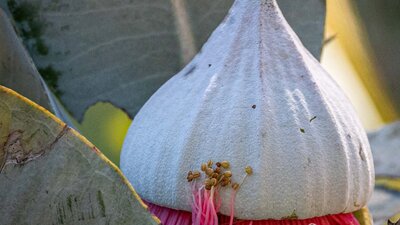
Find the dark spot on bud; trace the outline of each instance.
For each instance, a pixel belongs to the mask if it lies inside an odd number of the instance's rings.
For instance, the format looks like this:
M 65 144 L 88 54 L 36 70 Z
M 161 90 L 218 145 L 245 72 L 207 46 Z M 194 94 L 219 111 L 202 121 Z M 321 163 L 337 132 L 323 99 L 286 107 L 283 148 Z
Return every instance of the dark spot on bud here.
M 365 161 L 365 158 L 362 145 L 360 145 L 359 150 L 359 155 L 362 161 Z
M 195 65 L 193 66 L 189 69 L 187 70 L 189 71 L 185 72 L 184 76 L 186 77 L 187 76 L 194 72 L 197 66 Z
M 317 116 L 312 117 L 309 121 L 311 123 L 313 120 L 317 118 Z

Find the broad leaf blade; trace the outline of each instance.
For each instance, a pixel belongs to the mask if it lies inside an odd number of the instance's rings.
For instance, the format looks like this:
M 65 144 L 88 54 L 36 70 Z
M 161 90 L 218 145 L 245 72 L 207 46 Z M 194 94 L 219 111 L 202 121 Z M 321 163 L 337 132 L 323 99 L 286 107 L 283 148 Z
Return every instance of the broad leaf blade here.
M 20 41 L 16 35 L 12 26 L 8 19 L 7 15 L 0 9 L 0 41 L 1 45 L 0 52 L 0 82 L 1 84 L 12 88 L 21 93 L 25 96 L 29 96 L 31 100 L 46 108 L 51 110 L 49 97 L 44 90 L 40 76 L 38 76 L 35 66 L 27 53 L 22 46 Z
M 385 90 L 382 90 L 387 93 L 391 99 L 391 103 L 395 109 L 397 114 L 397 119 L 400 114 L 400 87 L 399 89 L 400 83 L 399 79 L 400 63 L 399 64 L 400 55 L 400 1 L 392 0 L 370 0 L 366 1 L 360 0 L 349 1 L 354 8 L 355 12 L 360 18 L 361 26 L 365 32 L 364 36 L 368 44 L 369 42 L 373 55 L 373 62 L 379 73 L 377 76 L 378 81 L 382 82 Z
M 111 1 L 107 0 L 62 0 L 58 1 L 46 0 L 11 0 L 14 4 L 9 10 L 14 13 L 18 7 L 28 6 L 33 9 L 26 17 L 18 17 L 20 28 L 26 30 L 25 41 L 39 69 L 51 66 L 61 73 L 58 84 L 62 93 L 61 100 L 77 119 L 81 120 L 86 109 L 97 102 L 102 101 L 110 102 L 128 112 L 132 118 L 150 96 L 167 80 L 182 68 L 185 64 L 200 48 L 215 28 L 225 16 L 233 0 L 173 0 L 169 1 L 161 0 L 148 1 L 132 0 Z M 294 1 L 280 0 L 282 11 L 286 13 L 289 21 L 307 46 L 319 58 L 322 40 L 325 14 L 325 2 L 320 0 Z M 30 31 L 38 27 L 40 32 L 31 35 Z M 28 22 L 31 17 L 34 22 Z
M 384 224 L 386 223 L 388 219 L 397 214 L 400 212 L 400 192 L 393 191 L 389 190 L 379 187 L 375 188 L 375 189 L 371 199 L 369 202 L 368 206 L 370 210 L 375 223 L 376 224 Z
M 400 213 L 400 161 L 400 121 L 386 126 L 374 132 L 368 133 L 368 136 L 373 156 L 376 176 L 376 185 L 375 190 L 369 203 L 369 207 L 373 216 L 374 220 L 377 224 L 382 224 L 394 215 Z
M 29 55 L 26 51 L 21 41 L 16 34 L 12 25 L 8 17 L 0 7 L 0 43 L 2 43 L 0 50 L 0 84 L 16 90 L 33 101 L 51 111 L 58 117 L 73 128 L 73 124 L 67 113 L 50 90 L 38 72 Z
M 360 225 L 373 225 L 372 217 L 367 207 L 365 207 L 355 212 L 353 212 L 353 214 L 357 219 Z
M 9 89 L 0 86 L 0 120 L 1 124 L 0 175 L 0 213 L 1 217 L 0 224 L 39 224 L 44 225 L 63 224 L 157 224 L 157 222 L 145 208 L 142 202 L 121 172 L 90 143 L 47 111 Z
M 277 0 L 285 17 L 294 30 L 298 35 L 306 48 L 313 54 L 315 58 L 319 59 L 321 55 L 323 41 L 324 35 L 326 4 L 325 0 L 304 0 L 300 1 L 286 0 Z
M 395 177 L 400 178 L 400 122 L 397 122 L 386 126 L 377 131 L 368 133 L 368 136 L 372 151 L 373 155 L 376 177 Z

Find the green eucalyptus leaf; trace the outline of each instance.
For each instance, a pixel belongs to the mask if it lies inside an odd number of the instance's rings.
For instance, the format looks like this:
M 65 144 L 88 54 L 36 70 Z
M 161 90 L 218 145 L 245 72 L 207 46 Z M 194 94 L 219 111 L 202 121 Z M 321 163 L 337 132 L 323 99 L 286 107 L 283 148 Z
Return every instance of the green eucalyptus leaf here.
M 393 177 L 400 178 L 400 121 L 387 125 L 380 129 L 376 131 L 368 133 L 368 136 L 371 147 L 372 152 L 374 161 L 375 173 L 377 177 Z
M 285 17 L 288 22 L 292 27 L 301 40 L 303 44 L 312 54 L 315 58 L 320 59 L 321 54 L 323 45 L 325 22 L 326 4 L 326 0 L 304 0 L 300 1 L 286 0 L 277 0 Z
M 399 77 L 400 65 L 399 61 L 400 57 L 400 1 L 396 0 L 370 0 L 366 1 L 360 0 L 350 1 L 355 10 L 356 14 L 360 17 L 361 27 L 364 29 L 365 33 L 364 37 L 370 45 L 374 57 L 373 58 L 375 65 L 379 73 L 377 78 L 384 86 L 385 91 L 391 98 L 391 102 L 396 110 L 398 115 L 400 115 L 400 81 Z
M 50 90 L 38 72 L 29 55 L 26 51 L 21 41 L 18 37 L 6 13 L 0 8 L 0 43 L 2 43 L 0 50 L 0 84 L 16 90 L 33 101 L 51 111 L 58 117 L 73 127 L 73 124 L 68 114 Z
M 400 122 L 396 122 L 385 126 L 379 130 L 368 133 L 368 136 L 373 156 L 376 178 L 376 188 L 368 205 L 370 209 L 376 224 L 382 224 L 387 221 L 387 219 L 400 212 L 400 185 L 400 166 L 399 162 L 400 158 Z
M 359 225 L 373 225 L 373 219 L 367 207 L 365 207 L 361 209 L 354 212 L 353 213 L 354 217 L 355 216 L 359 223 Z
M 380 187 L 376 187 L 374 191 L 371 199 L 368 204 L 368 208 L 369 208 L 373 218 L 375 224 L 380 225 L 386 223 L 388 219 L 400 212 L 400 192 L 388 190 Z
M 81 120 L 87 108 L 99 101 L 110 102 L 128 112 L 132 118 L 150 96 L 166 81 L 177 72 L 194 56 L 229 10 L 233 0 L 173 0 L 169 1 L 161 0 L 144 1 L 134 0 L 120 0 L 116 1 L 102 0 L 9 0 L 9 7 L 19 25 L 25 43 L 39 68 L 51 67 L 60 75 L 57 84 L 63 102 L 74 117 Z M 325 16 L 325 0 L 305 0 L 299 1 L 279 0 L 282 10 L 305 44 L 317 58 L 319 58 L 323 36 Z
M 158 224 L 158 220 L 147 211 L 145 206 L 119 169 L 103 156 L 99 150 L 76 132 L 46 110 L 8 88 L 0 86 L 0 191 L 0 224 L 37 225 L 68 224 L 78 225 L 135 224 L 139 225 Z
M 48 94 L 44 89 L 42 80 L 38 74 L 34 65 L 28 54 L 23 47 L 12 26 L 6 14 L 0 9 L 0 43 L 2 43 L 0 50 L 0 83 L 16 90 L 47 109 L 51 110 L 51 106 Z

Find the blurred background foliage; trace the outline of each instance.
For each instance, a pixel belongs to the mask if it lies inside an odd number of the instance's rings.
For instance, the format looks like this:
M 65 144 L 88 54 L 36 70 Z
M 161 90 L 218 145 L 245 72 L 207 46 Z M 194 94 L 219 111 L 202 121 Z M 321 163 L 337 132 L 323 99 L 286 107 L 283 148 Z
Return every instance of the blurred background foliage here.
M 325 67 L 338 82 L 347 93 L 355 106 L 364 125 L 367 130 L 375 129 L 379 127 L 383 124 L 398 119 L 400 106 L 399 97 L 400 86 L 399 77 L 400 66 L 398 62 L 400 55 L 400 46 L 398 41 L 400 37 L 400 1 L 385 0 L 381 1 L 376 0 L 368 1 L 356 0 L 358 1 L 337 0 L 339 1 L 327 1 L 327 13 L 326 36 L 334 35 L 335 39 L 324 48 L 324 54 L 322 62 Z
M 101 149 L 105 149 L 107 157 L 118 165 L 119 161 L 120 150 L 122 146 L 126 133 L 132 120 L 128 116 L 124 111 L 116 107 L 110 103 L 104 102 L 99 102 L 88 109 L 85 113 L 84 118 L 81 124 L 75 122 L 79 130 L 92 142 Z

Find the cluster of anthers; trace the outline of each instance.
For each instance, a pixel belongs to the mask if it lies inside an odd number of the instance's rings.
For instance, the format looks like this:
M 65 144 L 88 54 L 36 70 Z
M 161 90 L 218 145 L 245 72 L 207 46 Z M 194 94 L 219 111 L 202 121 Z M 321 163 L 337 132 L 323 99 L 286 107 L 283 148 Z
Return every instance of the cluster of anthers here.
M 240 187 L 240 183 L 233 183 L 231 179 L 232 177 L 232 172 L 228 169 L 230 168 L 230 164 L 228 161 L 216 162 L 213 169 L 214 164 L 212 160 L 207 161 L 209 162 L 201 164 L 201 171 L 204 172 L 206 178 L 204 181 L 204 186 L 206 190 L 211 190 L 212 187 L 216 188 L 219 184 L 222 188 L 232 183 L 231 187 L 236 190 Z M 201 177 L 201 172 L 196 170 L 197 171 L 189 171 L 187 178 L 188 182 L 192 182 L 194 180 Z M 247 176 L 253 173 L 252 167 L 248 166 L 244 168 L 246 173 L 241 183 L 242 184 Z
M 201 225 L 205 224 L 210 225 L 218 225 L 218 218 L 217 214 L 219 210 L 221 202 L 218 192 L 221 187 L 226 187 L 230 186 L 233 190 L 231 193 L 230 208 L 231 213 L 230 224 L 233 224 L 234 212 L 234 204 L 236 193 L 244 182 L 246 177 L 253 174 L 253 168 L 247 165 L 244 170 L 245 174 L 240 183 L 232 182 L 232 173 L 230 170 L 230 164 L 228 161 L 216 162 L 215 166 L 212 160 L 207 161 L 209 162 L 201 164 L 201 172 L 197 170 L 188 172 L 187 178 L 188 182 L 192 182 L 192 194 L 193 198 L 192 207 L 192 220 L 194 225 Z M 202 176 L 202 172 L 205 178 L 200 187 L 197 187 L 197 182 Z

